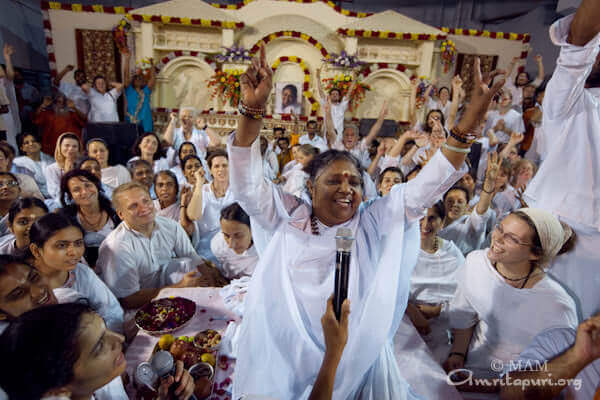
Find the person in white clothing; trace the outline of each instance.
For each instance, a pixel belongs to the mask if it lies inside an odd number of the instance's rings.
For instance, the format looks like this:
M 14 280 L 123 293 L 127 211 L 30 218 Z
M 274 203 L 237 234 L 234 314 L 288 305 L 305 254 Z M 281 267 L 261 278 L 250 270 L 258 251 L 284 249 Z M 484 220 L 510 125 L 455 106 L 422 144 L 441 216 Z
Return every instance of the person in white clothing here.
M 526 399 L 549 400 L 563 396 L 568 399 L 579 400 L 595 399 L 598 394 L 598 385 L 600 381 L 600 316 L 596 315 L 582 322 L 576 330 L 569 328 L 557 328 L 549 329 L 537 335 L 525 350 L 520 354 L 519 358 L 511 363 L 513 367 L 506 373 L 513 381 L 520 383 L 501 387 L 500 398 L 504 400 L 522 400 Z
M 269 149 L 269 144 L 267 139 L 263 136 L 260 137 L 261 152 L 264 162 L 264 166 L 265 176 L 268 180 L 272 181 L 276 179 L 279 174 L 279 166 L 278 162 L 277 157 L 274 152 Z
M 234 203 L 221 210 L 221 215 L 220 222 L 221 230 L 211 239 L 211 250 L 218 261 L 217 267 L 223 276 L 229 280 L 238 279 L 244 276 L 251 276 L 259 260 L 257 252 L 253 242 L 250 223 L 250 218 L 240 206 L 238 203 Z
M 179 222 L 181 211 L 181 204 L 178 199 L 179 191 L 179 185 L 176 177 L 174 173 L 168 170 L 163 170 L 154 176 L 154 186 L 157 196 L 157 198 L 154 203 L 157 215 L 172 219 L 173 220 Z
M 135 181 L 120 186 L 114 191 L 112 201 L 118 215 L 123 222 L 107 236 L 100 246 L 97 264 L 101 277 L 126 309 L 134 309 L 142 306 L 153 299 L 164 286 L 189 287 L 198 286 L 204 282 L 197 274 L 195 266 L 204 262 L 197 255 L 186 233 L 179 223 L 167 218 L 155 215 L 155 208 L 147 188 Z M 191 258 L 194 269 L 179 271 L 169 271 L 169 264 L 173 259 L 183 257 Z M 170 272 L 184 273 L 183 278 L 177 282 L 173 282 Z
M 437 235 L 442 226 L 445 213 L 443 204 L 438 202 L 428 209 L 427 214 L 420 222 L 420 236 L 421 248 L 417 262 L 411 277 L 411 290 L 406 312 L 416 329 L 423 337 L 437 361 L 440 363 L 447 359 L 450 348 L 449 332 L 448 305 L 453 297 L 457 285 L 455 277 L 457 271 L 464 263 L 465 259 L 461 252 L 452 241 L 442 239 Z
M 87 171 L 94 175 L 98 180 L 101 188 L 104 193 L 104 196 L 108 199 L 112 198 L 113 189 L 102 182 L 102 169 L 99 162 L 95 159 L 86 156 L 79 159 L 78 163 L 76 165 L 76 169 L 79 169 Z
M 14 47 L 6 42 L 3 48 L 3 55 L 6 68 L 0 66 L 0 84 L 2 87 L 0 91 L 3 95 L 1 104 L 6 106 L 5 111 L 0 116 L 3 120 L 4 129 L 6 133 L 6 139 L 12 146 L 16 146 L 16 136 L 21 130 L 21 122 L 18 102 L 15 89 L 14 81 L 15 75 L 15 69 L 12 62 L 12 56 L 15 52 Z
M 82 89 L 87 92 L 90 105 L 88 117 L 89 122 L 119 122 L 119 117 L 117 109 L 117 101 L 122 92 L 123 84 L 116 82 L 111 82 L 108 84 L 106 79 L 103 75 L 98 75 L 93 79 L 91 88 L 86 84 L 82 85 Z
M 162 170 L 170 169 L 168 160 L 160 144 L 161 143 L 159 138 L 155 133 L 147 132 L 138 137 L 133 146 L 133 152 L 135 156 L 128 160 L 127 165 L 130 169 L 130 163 L 140 159 L 150 163 L 155 174 L 156 173 Z
M 308 176 L 304 170 L 304 169 L 312 160 L 319 153 L 318 149 L 308 144 L 305 144 L 298 147 L 296 154 L 297 163 L 287 174 L 285 183 L 282 187 L 283 191 L 290 193 L 298 197 L 302 197 L 306 189 L 306 183 Z
M 53 157 L 42 152 L 40 139 L 34 133 L 24 133 L 17 136 L 17 144 L 21 156 L 14 158 L 13 165 L 17 168 L 17 172 L 21 172 L 29 174 L 34 178 L 37 185 L 42 194 L 46 198 L 50 198 L 49 194 L 47 190 L 47 185 L 44 171 L 47 167 L 55 162 Z
M 183 177 L 183 181 L 182 185 L 188 187 L 195 187 L 207 183 L 206 175 L 204 167 L 201 159 L 197 155 L 191 154 L 182 159 L 181 166 Z
M 48 193 L 56 202 L 60 204 L 60 183 L 63 175 L 67 172 L 75 168 L 77 161 L 81 154 L 82 147 L 78 137 L 72 133 L 68 132 L 63 134 L 58 138 L 54 156 L 56 161 L 56 162 L 48 166 L 44 171 L 46 179 Z
M 330 90 L 328 96 L 325 92 L 322 84 L 321 75 L 321 66 L 317 71 L 317 85 L 320 97 L 321 107 L 324 107 L 327 102 L 330 106 L 331 122 L 325 121 L 323 131 L 327 132 L 330 127 L 333 128 L 337 137 L 341 137 L 344 127 L 344 115 L 349 106 L 350 98 L 349 94 L 352 93 L 358 81 L 357 75 L 354 70 L 352 71 L 351 84 L 345 96 L 342 96 L 340 89 L 334 88 Z
M 443 115 L 446 120 L 448 119 L 451 105 L 450 97 L 450 89 L 444 86 L 440 87 L 437 93 L 437 101 L 431 97 L 431 93 L 434 89 L 434 85 L 432 84 L 426 90 L 425 94 L 427 109 L 431 111 L 433 110 L 440 111 Z
M 213 181 L 209 183 L 196 182 L 194 186 L 191 200 L 187 208 L 187 214 L 190 220 L 194 221 L 195 227 L 192 238 L 192 242 L 199 255 L 213 261 L 217 261 L 210 249 L 210 242 L 215 234 L 220 230 L 220 210 L 231 204 L 235 201 L 232 193 L 229 187 L 229 163 L 227 153 L 221 150 L 216 150 L 209 155 L 207 161 Z
M 318 134 L 318 124 L 316 120 L 308 120 L 306 127 L 306 134 L 299 137 L 299 144 L 308 144 L 319 149 L 320 152 L 324 152 L 329 148 L 325 139 Z
M 88 96 L 82 87 L 86 84 L 87 80 L 84 70 L 76 69 L 73 74 L 75 84 L 69 83 L 62 80 L 67 73 L 75 69 L 73 65 L 68 65 L 61 71 L 60 71 L 54 79 L 54 83 L 67 98 L 73 101 L 78 110 L 84 115 L 88 115 L 90 107 Z
M 560 54 L 552 77 L 547 85 L 543 103 L 543 127 L 542 131 L 544 146 L 541 156 L 543 160 L 537 173 L 525 190 L 524 199 L 529 206 L 542 208 L 556 215 L 574 229 L 578 238 L 572 255 L 558 257 L 550 267 L 550 274 L 565 286 L 575 299 L 580 320 L 600 312 L 600 297 L 597 290 L 600 279 L 597 264 L 598 249 L 600 245 L 600 194 L 597 189 L 600 185 L 599 167 L 597 154 L 600 154 L 600 115 L 597 110 L 600 93 L 600 69 L 597 63 L 597 58 L 600 47 L 600 29 L 596 23 L 600 17 L 600 10 L 594 1 L 583 0 L 575 15 L 560 19 L 550 27 L 550 36 L 554 44 L 560 46 Z
M 513 132 L 524 134 L 525 130 L 522 114 L 512 109 L 512 94 L 509 90 L 502 91 L 497 110 L 489 111 L 484 133 L 491 129 L 492 129 L 500 143 L 508 143 Z
M 529 86 L 533 87 L 534 89 L 539 87 L 543 83 L 545 71 L 544 70 L 543 59 L 539 54 L 534 57 L 538 68 L 538 73 L 536 79 L 532 80 L 526 71 L 519 71 L 519 68 L 514 68 L 520 59 L 519 57 L 513 58 L 510 64 L 507 72 L 509 76 L 504 87 L 512 94 L 512 104 L 518 112 L 522 112 L 522 105 L 524 97 L 524 89 Z
M 101 168 L 102 183 L 109 187 L 113 190 L 120 185 L 131 181 L 131 176 L 127 168 L 119 164 L 111 166 L 109 164 L 109 151 L 107 143 L 102 138 L 92 138 L 86 144 L 88 156 L 97 160 Z
M 41 200 L 34 197 L 24 197 L 16 200 L 9 210 L 7 223 L 11 234 L 4 236 L 0 242 L 0 254 L 5 254 L 19 257 L 23 257 L 28 253 L 30 243 L 29 236 L 29 230 L 36 219 L 48 213 L 48 207 Z
M 11 400 L 42 399 L 48 397 L 64 397 L 72 399 L 125 400 L 129 398 L 124 388 L 121 376 L 125 371 L 127 363 L 123 351 L 124 336 L 107 327 L 102 317 L 86 304 L 76 303 L 57 304 L 31 310 L 25 313 L 7 329 L 0 339 L 0 352 L 2 359 L 12 361 L 1 366 L 0 386 L 6 391 Z M 156 396 L 160 400 L 172 398 L 168 389 L 173 386 L 180 399 L 187 400 L 194 392 L 194 380 L 183 368 L 183 362 L 177 360 L 175 376 L 162 379 Z M 39 340 L 40 332 L 45 332 L 44 340 Z
M 472 252 L 467 256 L 465 265 L 457 274 L 458 288 L 449 306 L 450 324 L 453 330 L 454 339 L 449 356 L 444 364 L 445 370 L 451 373 L 451 378 L 459 378 L 456 371 L 467 367 L 478 378 L 493 378 L 499 375 L 496 366 L 499 361 L 507 366 L 509 361 L 516 359 L 534 337 L 543 330 L 555 327 L 574 328 L 577 324 L 575 305 L 572 299 L 558 283 L 546 275 L 544 268 L 560 252 L 568 251 L 573 245 L 574 237 L 569 227 L 560 223 L 556 217 L 540 209 L 525 208 L 512 213 L 499 223 L 493 233 L 491 248 Z M 499 382 L 488 387 L 463 385 L 460 390 L 499 392 Z
M 442 148 L 413 181 L 395 187 L 389 195 L 368 203 L 359 210 L 363 195 L 361 166 L 354 156 L 344 151 L 330 150 L 314 158 L 308 168 L 309 178 L 307 185 L 311 198 L 310 203 L 284 193 L 278 187 L 264 179 L 258 137 L 262 123 L 259 113 L 265 106 L 272 88 L 272 71 L 267 62 L 263 45 L 259 56 L 241 77 L 241 115 L 237 131 L 229 137 L 228 149 L 231 166 L 231 188 L 235 199 L 252 219 L 253 238 L 260 257 L 245 299 L 245 314 L 241 324 L 236 363 L 236 378 L 233 383 L 233 399 L 248 394 L 259 394 L 285 399 L 308 399 L 325 348 L 320 321 L 325 301 L 334 289 L 335 238 L 338 228 L 348 228 L 357 239 L 353 244 L 348 297 L 354 307 L 348 322 L 350 334 L 337 371 L 333 399 L 411 399 L 416 397 L 400 374 L 392 349 L 392 340 L 404 312 L 408 296 L 410 275 L 416 259 L 418 244 L 417 222 L 423 215 L 426 207 L 430 206 L 455 182 L 464 174 L 465 152 Z M 491 88 L 481 82 L 480 65 L 477 59 L 474 87 L 470 103 L 459 124 L 460 132 L 470 132 L 481 117 L 495 93 L 504 82 L 500 80 Z M 450 137 L 448 146 L 468 148 L 468 139 L 458 136 L 464 143 Z M 269 360 L 268 365 L 256 364 L 258 357 Z M 261 237 L 253 235 L 256 228 Z

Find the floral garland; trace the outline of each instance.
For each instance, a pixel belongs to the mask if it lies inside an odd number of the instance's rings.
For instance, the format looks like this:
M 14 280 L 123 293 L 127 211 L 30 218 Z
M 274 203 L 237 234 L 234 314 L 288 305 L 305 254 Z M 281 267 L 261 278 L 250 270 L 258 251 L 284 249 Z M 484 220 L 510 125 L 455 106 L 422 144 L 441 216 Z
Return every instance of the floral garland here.
M 250 52 L 243 47 L 234 45 L 231 47 L 223 47 L 222 53 L 216 56 L 217 61 L 221 63 L 230 62 L 239 62 L 250 61 L 252 58 L 249 53 Z
M 352 113 L 364 99 L 367 91 L 371 90 L 371 86 L 360 81 L 359 80 L 352 91 L 348 96 L 348 92 L 353 83 L 353 79 L 351 75 L 342 73 L 330 78 L 324 79 L 325 85 L 325 90 L 328 91 L 335 89 L 340 90 L 342 98 L 347 95 L 349 98 L 349 109 Z
M 300 57 L 294 56 L 282 56 L 277 59 L 272 65 L 272 67 L 274 74 L 281 64 L 285 62 L 297 63 L 303 71 L 304 75 L 303 90 L 303 94 L 306 98 L 311 104 L 311 111 L 310 115 L 315 116 L 319 107 L 319 103 L 314 97 L 312 93 L 309 89 L 310 85 L 310 71 L 304 61 Z
M 364 79 L 370 74 L 380 69 L 390 69 L 395 70 L 401 72 L 406 72 L 406 68 L 403 64 L 389 63 L 374 63 L 368 65 L 360 71 L 360 75 L 362 75 Z
M 352 55 L 348 55 L 343 49 L 339 55 L 335 53 L 330 53 L 328 57 L 321 60 L 327 63 L 336 67 L 349 68 L 353 69 L 354 68 L 364 65 L 365 63 L 359 60 L 357 56 Z
M 444 67 L 444 73 L 447 73 L 449 69 L 455 62 L 457 53 L 455 43 L 449 39 L 441 43 L 441 61 Z
M 165 66 L 174 59 L 180 57 L 184 56 L 197 57 L 208 64 L 212 68 L 210 69 L 216 70 L 217 66 L 214 60 L 200 52 L 196 51 L 189 51 L 177 50 L 172 52 L 161 58 L 155 66 L 157 74 Z
M 279 32 L 272 33 L 264 37 L 257 42 L 250 50 L 250 54 L 256 54 L 260 48 L 261 44 L 265 45 L 274 40 L 278 38 L 286 37 L 297 38 L 306 41 L 312 45 L 320 51 L 323 57 L 327 58 L 329 55 L 328 51 L 325 49 L 321 43 L 311 36 L 297 31 L 277 31 Z
M 238 106 L 241 95 L 240 84 L 240 77 L 243 71 L 237 69 L 233 70 L 217 70 L 211 78 L 207 82 L 207 88 L 213 88 L 210 98 L 222 97 L 228 101 L 231 106 L 236 107 Z
M 279 0 L 281 1 L 285 1 L 305 4 L 310 3 L 322 2 L 326 4 L 337 12 L 345 16 L 361 18 L 367 17 L 373 15 L 373 13 L 357 12 L 349 10 L 344 9 L 337 5 L 333 1 L 323 0 Z M 236 10 L 240 9 L 255 0 L 244 0 L 235 4 L 227 4 L 211 3 L 212 6 L 221 9 Z
M 342 36 L 370 38 L 393 39 L 407 40 L 424 41 L 444 40 L 448 37 L 446 35 L 438 34 L 425 34 L 415 33 L 393 32 L 387 31 L 365 30 L 359 30 L 343 28 L 340 28 L 336 31 Z
M 159 15 L 153 15 L 127 14 L 127 18 L 139 22 L 160 22 L 166 24 L 170 24 L 193 25 L 211 28 L 240 29 L 246 25 L 243 22 L 197 19 L 182 17 L 174 17 Z
M 117 26 L 112 29 L 113 39 L 117 48 L 121 54 L 128 54 L 129 52 L 127 41 L 127 36 L 131 29 L 131 25 L 126 18 L 122 18 L 119 22 Z
M 503 39 L 519 41 L 526 43 L 530 42 L 531 38 L 530 34 L 523 34 L 503 32 L 493 32 L 486 30 L 467 29 L 457 28 L 452 28 L 442 27 L 439 29 L 446 33 L 455 35 L 472 36 L 477 36 L 495 39 Z

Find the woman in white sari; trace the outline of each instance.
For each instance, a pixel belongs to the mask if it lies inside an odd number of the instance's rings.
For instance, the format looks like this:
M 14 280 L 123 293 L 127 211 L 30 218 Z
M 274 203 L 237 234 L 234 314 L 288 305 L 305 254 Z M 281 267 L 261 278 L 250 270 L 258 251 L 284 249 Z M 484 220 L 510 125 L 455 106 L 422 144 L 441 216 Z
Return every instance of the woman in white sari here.
M 465 153 L 471 141 L 467 134 L 481 117 L 502 80 L 491 89 L 477 80 L 471 102 L 455 134 L 459 139 L 450 138 L 447 146 L 433 157 L 416 179 L 404 185 L 396 185 L 387 196 L 369 203 L 359 211 L 363 189 L 359 161 L 345 151 L 328 151 L 314 158 L 309 166 L 307 187 L 312 199 L 312 205 L 282 191 L 264 178 L 258 138 L 267 99 L 272 87 L 272 72 L 267 63 L 263 46 L 260 55 L 241 78 L 242 88 L 241 118 L 236 132 L 230 137 L 228 149 L 231 166 L 231 189 L 236 199 L 252 219 L 253 234 L 260 258 L 249 287 L 238 341 L 234 347 L 237 357 L 233 399 L 250 393 L 284 399 L 307 399 L 319 368 L 325 347 L 320 325 L 325 302 L 334 288 L 335 236 L 339 227 L 351 229 L 356 239 L 353 245 L 348 296 L 352 304 L 347 345 L 336 374 L 333 399 L 403 399 L 416 397 L 400 374 L 393 352 L 392 339 L 404 313 L 409 292 L 409 280 L 418 252 L 418 221 L 443 192 L 464 174 Z
M 492 234 L 492 241 L 489 249 L 470 252 L 464 266 L 457 275 L 458 287 L 449 308 L 450 322 L 454 335 L 454 340 L 450 354 L 444 366 L 449 371 L 464 368 L 471 370 L 474 376 L 483 378 L 498 377 L 498 365 L 516 359 L 537 334 L 547 329 L 559 327 L 577 328 L 577 319 L 574 301 L 558 283 L 546 275 L 544 268 L 558 254 L 569 251 L 575 241 L 570 228 L 560 223 L 553 215 L 540 209 L 524 208 L 510 214 L 498 224 Z M 464 388 L 469 391 L 478 391 L 481 387 Z M 497 391 L 500 387 L 489 387 L 490 391 Z
M 17 172 L 25 172 L 33 177 L 41 192 L 45 198 L 50 198 L 47 188 L 46 178 L 43 171 L 47 167 L 55 162 L 53 157 L 41 151 L 41 141 L 37 136 L 31 133 L 24 133 L 17 136 L 17 143 L 21 156 L 17 157 L 13 160 L 13 165 L 21 170 Z

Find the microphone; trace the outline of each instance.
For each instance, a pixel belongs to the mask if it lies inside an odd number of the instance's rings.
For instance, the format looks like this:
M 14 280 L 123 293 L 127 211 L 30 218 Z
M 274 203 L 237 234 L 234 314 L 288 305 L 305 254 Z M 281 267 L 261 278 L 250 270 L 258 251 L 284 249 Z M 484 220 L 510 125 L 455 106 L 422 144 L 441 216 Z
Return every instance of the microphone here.
M 354 239 L 352 231 L 347 228 L 338 228 L 335 239 L 336 239 L 336 259 L 335 282 L 333 305 L 335 314 L 338 321 L 340 321 L 342 304 L 348 295 L 349 267 L 350 267 L 351 250 Z
M 138 365 L 135 372 L 135 380 L 139 385 L 148 387 L 156 392 L 160 383 L 160 380 L 171 376 L 175 377 L 176 371 L 176 367 L 174 359 L 171 353 L 167 351 L 157 351 L 151 358 L 150 362 L 143 362 Z M 170 394 L 174 393 L 177 386 L 178 385 L 174 384 L 168 389 Z M 196 400 L 196 396 L 192 395 L 189 400 Z

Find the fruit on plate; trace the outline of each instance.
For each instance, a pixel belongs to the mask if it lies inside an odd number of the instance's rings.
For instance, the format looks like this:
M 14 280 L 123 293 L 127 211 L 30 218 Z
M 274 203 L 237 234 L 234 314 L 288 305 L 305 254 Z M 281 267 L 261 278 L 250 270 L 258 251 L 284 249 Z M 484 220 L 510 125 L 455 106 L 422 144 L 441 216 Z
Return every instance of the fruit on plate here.
M 210 329 L 206 330 L 198 333 L 194 338 L 194 344 L 205 352 L 209 352 L 213 350 L 220 344 L 221 340 L 221 335 L 217 331 Z
M 201 361 L 209 364 L 214 367 L 215 367 L 216 361 L 215 356 L 211 353 L 205 353 L 201 355 Z
M 158 344 L 161 350 L 169 350 L 172 344 L 174 343 L 175 339 L 173 335 L 169 334 L 165 334 L 160 337 Z
M 188 342 L 184 340 L 180 339 L 176 339 L 172 344 L 169 349 L 171 353 L 176 360 L 180 360 L 186 352 L 190 350 L 190 348 L 194 347 Z

